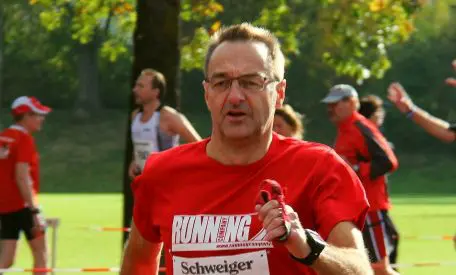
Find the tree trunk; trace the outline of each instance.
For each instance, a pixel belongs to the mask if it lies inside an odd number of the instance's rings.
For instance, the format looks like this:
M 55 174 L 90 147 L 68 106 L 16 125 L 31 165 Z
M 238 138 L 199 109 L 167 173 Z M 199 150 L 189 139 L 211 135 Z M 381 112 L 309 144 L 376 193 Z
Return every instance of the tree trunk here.
M 179 42 L 180 22 L 179 18 L 180 6 L 179 0 L 137 0 L 137 21 L 134 36 L 134 57 L 132 81 L 135 81 L 141 70 L 148 68 L 153 68 L 163 73 L 167 81 L 167 91 L 164 104 L 177 108 L 179 107 L 179 71 L 180 51 Z
M 78 93 L 75 105 L 75 115 L 81 118 L 86 118 L 92 113 L 96 111 L 101 107 L 99 95 L 99 78 L 98 57 L 99 43 L 98 39 L 94 37 L 88 44 L 77 44 L 76 48 L 77 64 L 77 70 L 79 82 L 79 93 Z
M 167 80 L 167 91 L 164 103 L 170 106 L 178 108 L 179 96 L 178 88 L 180 51 L 179 44 L 179 36 L 180 22 L 179 18 L 180 6 L 180 0 L 137 0 L 137 20 L 134 35 L 134 57 L 132 73 L 132 86 L 142 69 L 148 68 L 153 68 L 163 73 Z M 130 186 L 131 182 L 128 176 L 128 167 L 132 159 L 132 145 L 130 128 L 131 122 L 131 113 L 135 107 L 132 93 L 130 93 L 130 109 L 128 115 L 128 121 L 124 168 L 124 186 L 123 190 L 124 196 L 124 227 L 129 227 L 132 217 L 133 199 Z M 123 244 L 128 236 L 126 232 L 123 239 Z
M 4 3 L 0 4 L 0 112 L 1 112 L 3 104 L 3 78 L 4 58 L 4 22 L 5 18 L 4 13 Z M 3 128 L 2 122 L 0 119 L 0 127 Z

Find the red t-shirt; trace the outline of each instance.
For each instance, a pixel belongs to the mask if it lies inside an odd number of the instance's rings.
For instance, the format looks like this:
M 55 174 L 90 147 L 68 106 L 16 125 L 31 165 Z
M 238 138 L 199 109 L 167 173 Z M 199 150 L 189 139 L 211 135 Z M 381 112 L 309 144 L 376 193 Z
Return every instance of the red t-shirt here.
M 387 174 L 395 171 L 398 167 L 398 160 L 386 139 L 375 125 L 366 118 L 357 112 L 354 112 L 351 116 L 338 124 L 338 132 L 334 148 L 337 153 L 342 156 L 352 165 L 358 165 L 357 173 L 364 186 L 370 206 L 370 211 L 385 210 L 389 210 L 391 207 L 387 186 Z
M 35 195 L 39 192 L 39 176 L 38 153 L 36 149 L 33 137 L 22 127 L 14 125 L 0 133 L 0 213 L 10 213 L 21 209 L 26 206 L 18 188 L 15 175 L 17 163 L 29 163 L 30 174 L 33 184 L 32 188 Z
M 265 179 L 275 179 L 285 188 L 286 202 L 298 213 L 303 227 L 318 231 L 325 240 L 335 225 L 342 221 L 351 221 L 362 229 L 368 205 L 364 190 L 357 176 L 332 149 L 323 145 L 284 138 L 274 134 L 272 144 L 266 155 L 260 160 L 252 164 L 243 166 L 234 165 L 226 166 L 208 157 L 205 150 L 208 140 L 178 147 L 164 152 L 151 155 L 148 160 L 143 174 L 137 177 L 132 186 L 135 195 L 134 222 L 142 236 L 150 242 L 164 242 L 164 249 L 168 274 L 212 274 L 222 273 L 235 274 L 315 274 L 311 269 L 293 260 L 283 245 L 273 242 L 264 241 L 265 232 L 254 211 L 256 197 L 259 191 L 260 183 Z

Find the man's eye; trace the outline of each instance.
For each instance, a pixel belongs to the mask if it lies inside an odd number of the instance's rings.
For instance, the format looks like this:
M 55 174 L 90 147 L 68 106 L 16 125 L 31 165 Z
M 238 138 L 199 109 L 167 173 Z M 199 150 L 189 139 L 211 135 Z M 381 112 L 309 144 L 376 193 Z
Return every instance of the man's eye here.
M 249 89 L 256 89 L 261 87 L 261 84 L 252 80 L 239 80 L 239 84 L 243 87 Z
M 229 81 L 227 80 L 217 80 L 219 81 L 215 81 L 213 84 L 214 87 L 226 87 L 229 83 Z

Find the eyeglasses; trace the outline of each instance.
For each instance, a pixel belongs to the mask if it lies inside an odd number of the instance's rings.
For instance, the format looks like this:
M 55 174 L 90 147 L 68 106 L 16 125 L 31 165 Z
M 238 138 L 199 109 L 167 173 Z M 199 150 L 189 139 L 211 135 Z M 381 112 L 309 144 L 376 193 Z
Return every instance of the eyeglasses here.
M 240 89 L 247 92 L 256 92 L 263 91 L 267 85 L 275 81 L 261 75 L 253 74 L 251 75 L 244 75 L 232 78 L 227 78 L 223 77 L 215 76 L 210 79 L 206 79 L 206 81 L 210 86 L 213 91 L 218 92 L 223 92 L 231 88 L 233 82 L 236 80 Z

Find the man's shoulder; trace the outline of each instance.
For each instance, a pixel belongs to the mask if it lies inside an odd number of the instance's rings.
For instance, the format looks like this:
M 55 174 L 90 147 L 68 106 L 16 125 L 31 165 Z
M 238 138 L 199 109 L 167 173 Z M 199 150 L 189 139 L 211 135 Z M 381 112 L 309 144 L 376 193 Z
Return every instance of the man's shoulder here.
M 296 156 L 300 156 L 310 158 L 318 158 L 324 156 L 333 151 L 333 149 L 327 145 L 321 143 L 309 141 L 300 140 L 292 138 L 288 138 L 280 136 L 278 136 L 279 144 L 279 150 L 283 151 L 286 153 L 292 154 Z
M 26 132 L 25 132 L 22 130 L 10 127 L 9 127 L 0 132 L 0 139 L 11 142 L 16 141 L 33 141 L 33 136 Z
M 180 115 L 180 114 L 181 113 L 172 107 L 165 105 L 161 107 L 160 111 L 160 115 L 165 118 L 168 117 L 174 117 Z

